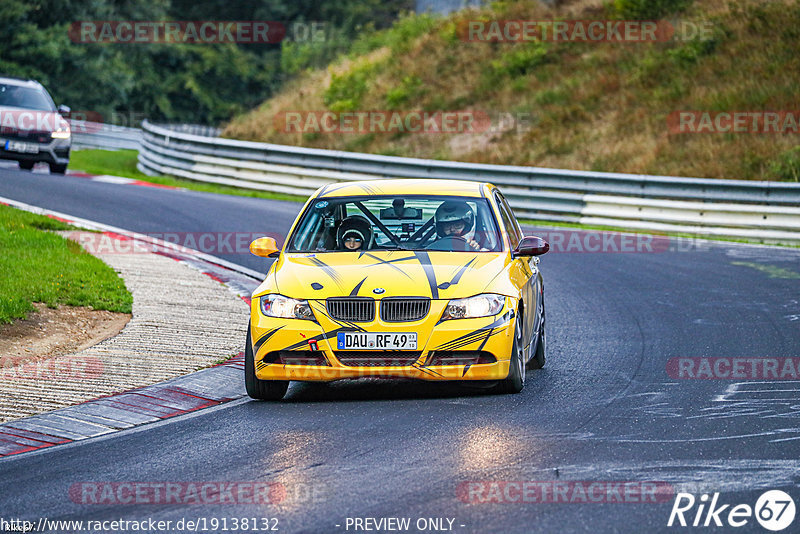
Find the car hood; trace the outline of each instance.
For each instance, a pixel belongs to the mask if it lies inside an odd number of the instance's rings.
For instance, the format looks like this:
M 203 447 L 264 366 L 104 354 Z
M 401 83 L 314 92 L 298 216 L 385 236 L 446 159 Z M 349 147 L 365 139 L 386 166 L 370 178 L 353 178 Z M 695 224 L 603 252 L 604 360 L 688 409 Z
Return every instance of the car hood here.
M 503 271 L 509 260 L 507 253 L 483 253 L 420 251 L 368 251 L 363 253 L 353 252 L 344 252 L 309 254 L 282 254 L 267 279 L 253 295 L 269 292 L 277 292 L 293 298 L 308 299 L 321 299 L 338 296 L 368 296 L 378 298 L 397 296 L 415 296 L 445 299 L 466 297 L 481 293 Z
M 53 132 L 66 120 L 57 112 L 36 110 L 5 106 L 0 106 L 0 127 L 5 131 L 30 132 Z

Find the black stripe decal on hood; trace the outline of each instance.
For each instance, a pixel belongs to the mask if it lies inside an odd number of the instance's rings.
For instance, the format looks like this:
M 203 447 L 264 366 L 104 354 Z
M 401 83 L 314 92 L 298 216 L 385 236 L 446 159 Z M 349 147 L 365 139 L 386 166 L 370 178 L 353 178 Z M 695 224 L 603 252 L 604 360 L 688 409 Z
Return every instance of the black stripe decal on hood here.
M 313 265 L 322 269 L 337 285 L 337 286 L 341 287 L 341 278 L 337 271 L 332 267 L 316 257 L 309 258 L 309 260 Z
M 398 267 L 392 264 L 395 263 L 405 261 L 412 260 L 416 259 L 416 256 L 410 256 L 388 260 L 382 259 L 368 252 L 364 252 L 363 254 L 375 260 L 377 263 L 365 266 L 365 267 L 369 267 L 383 265 L 388 265 L 408 278 L 411 279 L 411 277 L 404 271 Z
M 358 293 L 363 284 L 367 278 L 366 276 L 365 278 L 360 281 L 353 289 L 350 293 L 349 296 L 353 297 L 358 295 Z
M 432 299 L 437 300 L 439 297 L 437 283 L 435 273 L 428 254 L 426 251 L 414 251 L 415 256 L 422 266 L 428 280 Z
M 472 258 L 469 262 L 460 268 L 459 270 L 451 280 L 450 282 L 444 282 L 437 287 L 440 289 L 445 290 L 454 285 L 458 284 L 465 271 L 475 262 L 477 261 L 477 256 Z

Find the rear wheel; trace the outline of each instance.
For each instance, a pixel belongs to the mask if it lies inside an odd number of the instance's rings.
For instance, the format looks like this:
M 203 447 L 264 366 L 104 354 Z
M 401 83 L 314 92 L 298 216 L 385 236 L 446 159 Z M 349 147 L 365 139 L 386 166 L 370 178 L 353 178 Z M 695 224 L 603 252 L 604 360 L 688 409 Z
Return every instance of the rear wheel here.
M 499 382 L 496 388 L 496 392 L 501 393 L 518 393 L 523 389 L 524 385 L 526 371 L 524 351 L 523 326 L 522 316 L 517 311 L 514 332 L 514 338 L 512 352 L 509 365 L 509 373 L 506 379 Z
M 252 346 L 250 324 L 248 324 L 246 345 L 245 350 L 245 380 L 246 392 L 251 398 L 259 400 L 278 400 L 282 399 L 288 389 L 289 381 L 273 380 L 261 380 L 256 377 L 255 370 L 254 356 Z
M 50 172 L 52 174 L 65 174 L 67 168 L 67 164 L 51 164 L 53 163 L 49 164 Z
M 35 162 L 31 161 L 19 161 L 19 167 L 24 170 L 32 170 L 35 164 Z
M 546 361 L 546 328 L 545 330 L 546 322 L 545 317 L 544 301 L 542 301 L 541 310 L 540 328 L 535 353 L 528 363 L 528 369 L 540 369 L 545 365 Z

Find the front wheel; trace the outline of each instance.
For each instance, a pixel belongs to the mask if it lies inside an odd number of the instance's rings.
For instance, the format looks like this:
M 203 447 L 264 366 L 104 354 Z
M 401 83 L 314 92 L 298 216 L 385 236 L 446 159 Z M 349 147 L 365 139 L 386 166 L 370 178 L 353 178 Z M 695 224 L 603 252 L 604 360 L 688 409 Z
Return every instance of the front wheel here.
M 49 165 L 50 173 L 53 174 L 65 174 L 65 173 L 67 169 L 67 164 L 54 164 L 50 163 Z
M 289 381 L 273 380 L 264 380 L 258 379 L 255 373 L 255 366 L 252 345 L 250 324 L 248 324 L 245 352 L 245 383 L 247 395 L 256 400 L 278 400 L 282 399 L 288 389 Z
M 510 360 L 508 376 L 503 380 L 499 382 L 496 388 L 496 393 L 518 393 L 523 389 L 525 380 L 526 370 L 524 354 L 523 322 L 518 310 L 514 330 L 514 338 L 512 352 Z

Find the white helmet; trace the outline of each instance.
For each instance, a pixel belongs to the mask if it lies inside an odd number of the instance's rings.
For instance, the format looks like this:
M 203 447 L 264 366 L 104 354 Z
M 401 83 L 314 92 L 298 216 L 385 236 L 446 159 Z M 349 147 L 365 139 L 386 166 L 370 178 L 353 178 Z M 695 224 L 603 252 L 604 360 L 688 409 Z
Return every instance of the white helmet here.
M 467 203 L 463 201 L 444 201 L 437 209 L 434 216 L 437 234 L 440 238 L 445 236 L 443 229 L 444 223 L 463 222 L 465 228 L 457 235 L 462 236 L 470 231 L 474 224 L 474 213 Z

